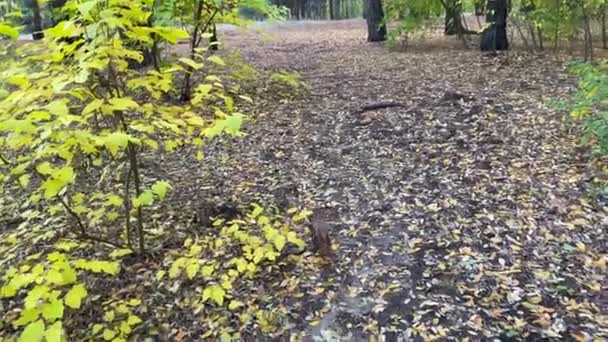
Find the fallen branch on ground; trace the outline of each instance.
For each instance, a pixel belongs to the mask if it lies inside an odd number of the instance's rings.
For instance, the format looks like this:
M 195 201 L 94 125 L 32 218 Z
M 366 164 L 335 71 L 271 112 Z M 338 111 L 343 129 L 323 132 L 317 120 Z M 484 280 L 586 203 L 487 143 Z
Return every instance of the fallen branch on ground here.
M 387 108 L 402 107 L 404 106 L 404 104 L 399 102 L 388 101 L 386 102 L 380 102 L 362 106 L 356 111 L 357 115 L 365 112 L 370 111 Z

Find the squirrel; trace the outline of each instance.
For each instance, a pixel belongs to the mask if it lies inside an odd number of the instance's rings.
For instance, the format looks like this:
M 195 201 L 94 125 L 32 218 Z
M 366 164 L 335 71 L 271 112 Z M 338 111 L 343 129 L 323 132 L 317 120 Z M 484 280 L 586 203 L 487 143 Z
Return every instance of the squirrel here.
M 318 252 L 321 257 L 328 258 L 333 257 L 333 254 L 329 232 L 330 230 L 330 225 L 324 217 L 319 212 L 315 212 L 311 218 L 308 226 L 311 232 L 312 238 L 312 252 Z M 288 243 L 281 253 L 280 259 L 284 258 L 290 255 L 302 255 L 307 249 L 300 249 L 296 246 Z
M 314 251 L 318 251 L 322 257 L 329 257 L 333 256 L 333 254 L 329 232 L 330 230 L 330 226 L 326 219 L 322 216 L 320 212 L 316 212 L 311 216 L 311 221 L 310 228 L 312 236 L 313 246 L 312 246 Z

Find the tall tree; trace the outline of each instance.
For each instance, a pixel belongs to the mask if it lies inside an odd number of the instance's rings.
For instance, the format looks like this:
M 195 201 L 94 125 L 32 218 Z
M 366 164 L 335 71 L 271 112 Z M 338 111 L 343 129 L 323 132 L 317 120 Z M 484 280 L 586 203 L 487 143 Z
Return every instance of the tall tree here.
M 40 6 L 38 0 L 29 0 L 26 6 L 30 8 L 32 14 L 33 36 L 33 40 L 39 40 L 43 38 L 42 25 L 42 20 Z
M 386 26 L 384 20 L 384 13 L 381 0 L 366 0 L 366 18 L 368 30 L 368 41 L 373 42 L 382 41 L 386 40 L 387 31 Z
M 445 9 L 445 24 L 444 33 L 447 35 L 453 35 L 460 34 L 464 33 L 465 29 L 462 22 L 462 4 L 461 0 L 441 0 L 442 4 Z
M 486 17 L 486 21 L 489 25 L 482 33 L 480 47 L 482 51 L 488 51 L 505 50 L 509 48 L 509 44 L 506 30 L 507 22 L 507 18 L 510 6 L 510 0 L 488 0 L 486 6 L 487 13 Z

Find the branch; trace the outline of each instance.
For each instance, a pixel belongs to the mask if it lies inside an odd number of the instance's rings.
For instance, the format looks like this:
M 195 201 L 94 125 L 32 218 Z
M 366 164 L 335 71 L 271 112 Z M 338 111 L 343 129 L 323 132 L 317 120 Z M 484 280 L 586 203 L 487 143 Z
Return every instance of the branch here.
M 204 33 L 208 30 L 216 15 L 220 10 L 220 8 L 217 8 L 210 18 L 205 24 L 203 28 L 201 30 L 202 34 L 199 36 L 197 41 L 196 44 L 197 48 L 199 46 L 202 40 L 203 36 Z
M 354 113 L 359 114 L 369 111 L 371 111 L 379 109 L 389 108 L 400 107 L 404 107 L 405 105 L 404 104 L 399 102 L 388 101 L 386 102 L 380 102 L 362 106 Z

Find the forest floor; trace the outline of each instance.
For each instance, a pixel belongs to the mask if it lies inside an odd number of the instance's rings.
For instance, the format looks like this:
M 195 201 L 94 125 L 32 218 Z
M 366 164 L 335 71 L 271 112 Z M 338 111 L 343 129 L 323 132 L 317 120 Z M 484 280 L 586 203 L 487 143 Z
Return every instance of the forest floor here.
M 495 337 L 525 339 L 583 340 L 587 337 L 608 337 L 608 282 L 606 265 L 608 249 L 608 212 L 604 203 L 591 196 L 595 175 L 586 150 L 579 148 L 577 127 L 565 124 L 565 113 L 553 110 L 549 103 L 572 96 L 576 83 L 565 71 L 564 59 L 514 51 L 496 58 L 482 56 L 474 47 L 466 51 L 455 37 L 416 43 L 407 51 L 388 51 L 383 45 L 366 43 L 364 22 L 357 20 L 330 23 L 290 23 L 266 29 L 269 36 L 235 30 L 225 31 L 221 38 L 229 52 L 238 51 L 243 59 L 260 70 L 285 69 L 301 73 L 310 90 L 291 99 L 259 98 L 251 113 L 255 121 L 245 124 L 246 137 L 216 140 L 208 146 L 203 176 L 193 188 L 191 179 L 182 179 L 189 207 L 206 198 L 230 198 L 239 203 L 261 196 L 283 208 L 295 206 L 327 211 L 335 255 L 327 265 L 296 266 L 288 276 L 297 283 L 287 291 L 279 283 L 268 283 L 266 308 L 287 314 L 281 334 L 304 332 L 327 338 L 341 336 L 358 340 L 375 333 L 431 338 L 476 339 Z M 201 174 L 201 170 L 184 160 L 167 174 Z M 398 107 L 364 111 L 366 105 L 386 102 L 399 103 Z
M 256 104 L 248 108 L 243 137 L 220 137 L 208 143 L 202 165 L 187 151 L 169 159 L 144 159 L 144 166 L 173 184 L 171 203 L 152 218 L 169 236 L 162 248 L 177 251 L 187 233 L 203 234 L 208 228 L 192 220 L 198 213 L 216 209 L 241 211 L 251 201 L 285 210 L 294 207 L 322 212 L 330 231 L 334 256 L 325 260 L 310 253 L 289 257 L 279 267 L 267 267 L 236 292 L 247 306 L 272 314 L 258 318 L 240 333 L 248 341 L 254 333 L 286 341 L 287 336 L 313 336 L 325 341 L 344 340 L 363 341 L 374 335 L 422 340 L 439 339 L 583 340 L 608 338 L 608 213 L 605 194 L 594 183 L 602 177 L 585 148 L 580 148 L 578 126 L 565 121 L 566 113 L 549 104 L 571 97 L 575 89 L 575 81 L 566 71 L 563 58 L 514 51 L 494 57 L 483 56 L 474 47 L 468 50 L 455 38 L 436 38 L 412 43 L 407 51 L 392 51 L 380 44 L 368 44 L 363 20 L 335 22 L 301 22 L 264 27 L 264 33 L 224 28 L 220 34 L 222 56 L 238 51 L 240 58 L 265 74 L 282 69 L 301 73 L 308 89 L 290 97 L 259 81 L 243 89 L 253 93 Z M 136 336 L 159 335 L 159 340 L 192 341 L 211 330 L 236 332 L 222 327 L 240 327 L 246 316 L 224 318 L 223 308 L 191 307 L 194 298 L 200 298 L 201 282 L 156 277 L 167 263 L 156 250 L 156 258 L 126 260 L 118 279 L 89 279 L 89 301 L 79 312 L 66 312 L 66 327 L 77 331 L 73 340 L 84 340 L 94 321 L 101 321 L 102 312 L 91 303 L 106 296 L 141 299 L 137 313 L 144 321 L 133 331 Z M 307 243 L 311 242 L 308 230 L 302 229 Z

